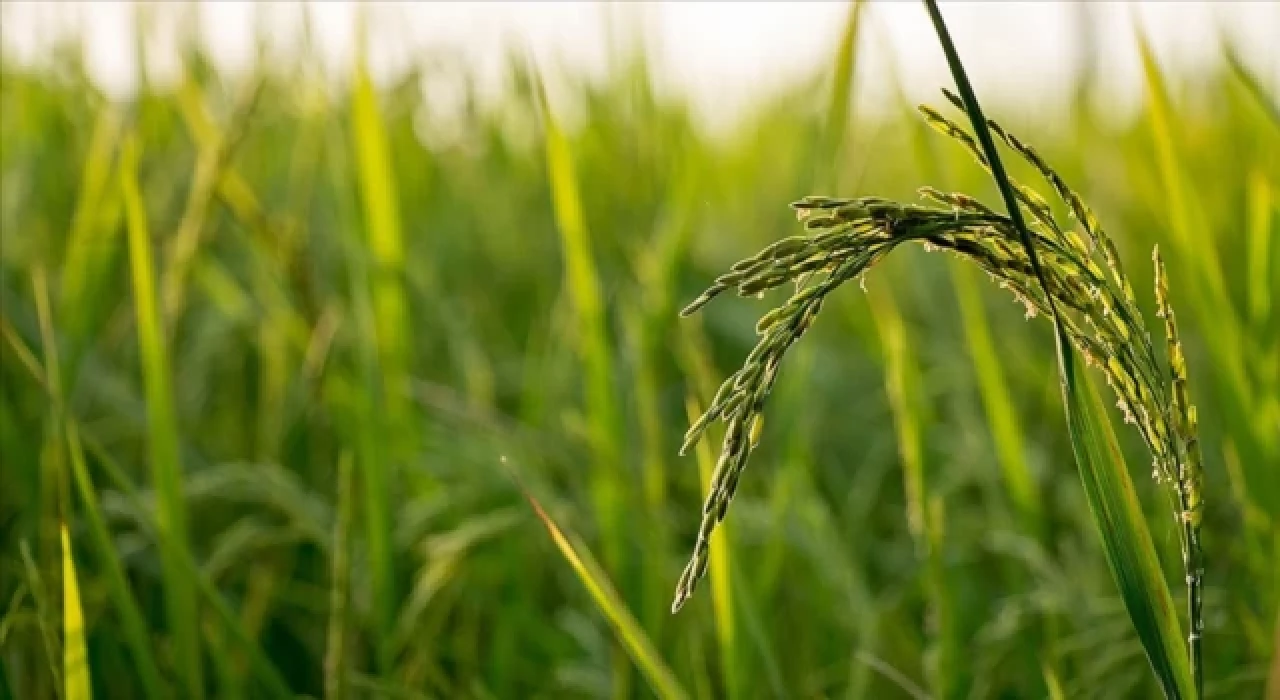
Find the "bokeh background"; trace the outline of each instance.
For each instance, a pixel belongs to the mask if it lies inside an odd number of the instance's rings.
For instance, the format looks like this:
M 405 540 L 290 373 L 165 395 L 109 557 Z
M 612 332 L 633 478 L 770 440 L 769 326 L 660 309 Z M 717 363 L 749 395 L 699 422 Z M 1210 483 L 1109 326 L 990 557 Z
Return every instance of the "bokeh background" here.
M 715 442 L 678 457 L 685 426 L 754 344 L 754 320 L 778 299 L 722 299 L 688 320 L 676 312 L 733 262 L 799 229 L 787 203 L 809 193 L 915 198 L 919 185 L 964 191 L 997 206 L 994 188 L 960 150 L 922 125 L 915 104 L 941 105 L 949 77 L 923 8 L 913 3 L 4 3 L 0 20 L 0 698 L 64 698 L 86 672 L 96 697 L 626 698 L 631 697 L 1157 697 L 1158 690 L 1108 571 L 1067 443 L 1049 327 L 957 259 L 906 249 L 836 296 L 786 363 L 761 438 L 697 596 L 675 617 L 669 600 L 693 539 Z M 1248 698 L 1280 695 L 1280 312 L 1280 59 L 1276 3 L 944 3 L 945 12 L 988 113 L 1038 148 L 1090 203 L 1116 241 L 1143 308 L 1152 311 L 1150 253 L 1157 243 L 1169 263 L 1207 459 L 1206 697 Z M 1120 434 L 1176 595 L 1182 588 L 1176 529 L 1135 433 Z M 82 636 L 63 627 L 78 598 Z

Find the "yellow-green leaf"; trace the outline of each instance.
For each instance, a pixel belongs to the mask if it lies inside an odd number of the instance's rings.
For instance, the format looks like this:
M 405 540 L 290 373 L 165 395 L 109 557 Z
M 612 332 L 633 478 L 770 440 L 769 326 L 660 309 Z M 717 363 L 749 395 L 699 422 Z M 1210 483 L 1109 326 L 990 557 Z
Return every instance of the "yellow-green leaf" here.
M 574 543 L 557 525 L 531 494 L 525 491 L 525 496 L 549 534 L 560 553 L 569 564 L 611 626 L 630 657 L 642 671 L 654 693 L 663 700 L 688 697 L 645 633 L 601 570 L 588 549 L 583 545 Z
M 65 524 L 61 524 L 61 530 L 63 581 L 63 619 L 64 635 L 63 658 L 64 680 L 64 700 L 90 700 L 91 696 L 88 659 L 84 635 L 84 622 L 73 554 L 69 535 Z

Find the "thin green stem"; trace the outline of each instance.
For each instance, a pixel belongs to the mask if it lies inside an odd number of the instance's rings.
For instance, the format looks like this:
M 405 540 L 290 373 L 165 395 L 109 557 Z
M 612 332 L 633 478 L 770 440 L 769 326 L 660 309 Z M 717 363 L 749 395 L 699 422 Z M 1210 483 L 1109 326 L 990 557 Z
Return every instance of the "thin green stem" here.
M 1060 326 L 1057 308 L 1049 289 L 1029 230 L 1022 215 L 1016 195 L 989 130 L 985 118 L 935 0 L 924 0 L 927 9 L 943 50 L 958 91 L 987 160 L 1011 220 L 1027 252 L 1029 260 L 1035 275 L 1045 292 L 1055 325 L 1061 341 L 1065 340 Z M 1063 342 L 1059 342 L 1059 349 L 1061 354 Z M 1066 345 L 1068 354 L 1070 346 Z

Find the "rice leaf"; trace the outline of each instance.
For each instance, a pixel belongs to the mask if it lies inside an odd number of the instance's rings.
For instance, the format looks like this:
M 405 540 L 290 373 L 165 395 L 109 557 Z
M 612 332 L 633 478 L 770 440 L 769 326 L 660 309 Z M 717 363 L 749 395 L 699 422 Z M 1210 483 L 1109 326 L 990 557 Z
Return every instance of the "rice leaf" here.
M 179 560 L 188 541 L 186 508 L 182 487 L 182 469 L 168 355 L 157 293 L 145 207 L 138 183 L 139 146 L 136 135 L 130 134 L 125 140 L 120 158 L 119 173 L 121 191 L 125 206 L 138 335 L 146 400 L 150 464 L 157 497 L 158 526 L 165 536 L 161 552 L 168 628 L 174 640 L 176 661 L 185 691 L 194 700 L 204 696 L 196 621 L 199 617 L 195 591 Z
M 45 374 L 50 396 L 42 446 L 39 453 L 40 489 L 37 555 L 41 568 L 51 574 L 50 591 L 60 588 L 59 569 L 61 546 L 58 540 L 58 531 L 69 510 L 69 499 L 65 449 L 61 439 L 62 424 L 65 419 L 58 341 L 54 332 L 48 280 L 44 266 L 38 265 L 31 271 L 32 293 L 34 297 L 44 359 Z M 56 608 L 58 600 L 56 595 L 52 597 L 51 606 Z
M 1062 683 L 1052 665 L 1047 660 L 1042 663 L 1042 673 L 1047 693 L 1048 700 L 1066 700 L 1066 695 L 1062 686 Z
M 368 400 L 382 403 L 364 407 L 379 413 L 370 420 L 383 422 L 382 435 L 390 444 L 366 451 L 360 467 L 364 497 L 367 542 L 380 666 L 385 670 L 391 662 L 387 646 L 394 628 L 398 600 L 397 569 L 392 548 L 392 487 L 398 452 L 393 446 L 409 433 L 404 392 L 407 382 L 407 329 L 411 328 L 403 285 L 404 245 L 400 228 L 399 207 L 387 137 L 374 88 L 361 49 L 354 67 L 351 109 L 352 131 L 357 179 L 363 202 L 364 226 L 371 266 L 369 277 L 374 339 L 377 350 L 376 371 L 381 371 L 381 390 Z M 367 425 L 361 429 L 363 439 L 373 439 Z M 363 27 L 359 34 L 363 43 Z
M 617 638 L 633 661 L 641 670 L 654 693 L 664 700 L 684 698 L 688 697 L 647 636 L 603 573 L 587 548 L 570 535 L 561 530 L 536 499 L 527 491 L 523 491 L 535 514 L 545 527 L 556 547 L 590 595 L 593 601 L 609 622 Z
M 925 451 L 925 427 L 931 423 L 921 388 L 923 379 L 907 327 L 894 299 L 878 286 L 869 292 L 869 302 L 881 341 L 886 393 L 893 417 L 904 481 L 903 489 L 907 503 L 907 526 L 925 566 L 923 581 L 929 615 L 936 621 L 929 642 L 929 673 L 934 696 L 941 698 L 955 697 L 967 682 L 963 677 L 960 649 L 962 643 L 956 623 L 956 613 L 941 551 L 943 536 L 942 500 L 932 485 Z
M 79 588 L 70 537 L 65 523 L 60 526 L 62 550 L 63 608 L 63 650 L 64 700 L 91 700 L 89 665 L 84 633 L 84 619 L 81 607 Z
M 907 527 L 920 553 L 928 553 L 930 535 L 926 517 L 927 490 L 924 457 L 923 425 L 927 423 L 919 393 L 919 372 L 909 348 L 910 344 L 902 317 L 892 298 L 878 288 L 869 294 L 871 307 L 881 340 L 886 379 L 886 393 L 893 415 L 904 478 L 904 490 L 907 507 Z
M 112 157 L 123 128 L 123 117 L 115 106 L 105 106 L 95 121 L 84 164 L 61 277 L 61 314 L 66 332 L 74 341 L 68 360 L 68 383 L 74 385 L 76 362 L 82 350 L 79 345 L 92 323 L 91 313 L 100 310 L 100 294 L 105 274 L 116 253 L 120 207 L 117 191 L 110 187 L 113 178 Z
M 1210 237 L 1204 236 L 1203 215 L 1188 182 L 1177 140 L 1180 130 L 1176 112 L 1165 79 L 1146 35 L 1139 30 L 1137 41 L 1142 64 L 1158 168 L 1166 195 L 1164 202 L 1169 213 L 1171 231 L 1178 249 L 1192 262 L 1196 263 L 1195 278 L 1208 288 L 1204 291 L 1216 302 L 1222 303 L 1215 311 L 1220 314 L 1226 313 L 1230 308 L 1217 248 Z
M 49 437 L 60 442 L 56 452 L 70 463 L 69 476 L 60 473 L 57 480 L 68 488 L 73 480 L 82 504 L 82 512 L 95 548 L 99 551 L 106 576 L 108 593 L 119 614 L 125 638 L 136 664 L 144 695 L 149 698 L 161 698 L 160 675 L 148 643 L 144 622 L 124 575 L 119 556 L 99 507 L 97 497 L 87 471 L 75 421 L 63 414 L 65 403 L 48 287 L 41 270 L 33 278 L 45 362 L 42 368 L 33 360 L 33 371 L 46 376 L 45 383 L 54 407 L 52 421 L 56 434 Z M 78 582 L 68 577 L 67 566 L 75 569 L 64 521 L 58 527 L 62 541 L 64 625 L 69 624 L 67 616 L 74 613 L 81 623 L 78 651 L 71 647 L 76 641 L 69 632 L 64 632 L 64 684 L 70 697 L 73 684 L 79 683 L 71 677 L 72 665 L 69 656 L 83 652 L 83 616 L 79 609 Z M 69 492 L 59 497 L 64 501 L 59 508 L 65 513 L 73 512 Z M 82 656 L 78 663 L 87 666 L 87 659 Z
M 354 72 L 351 109 L 352 133 L 359 187 L 364 205 L 364 223 L 374 270 L 373 292 L 381 361 L 390 369 L 402 369 L 407 347 L 407 306 L 400 276 L 403 272 L 405 253 L 400 221 L 400 210 L 389 145 L 378 100 L 367 68 L 362 60 L 357 62 Z
M 626 567 L 626 537 L 624 524 L 627 507 L 625 495 L 631 487 L 624 479 L 620 448 L 624 442 L 613 379 L 613 364 L 603 296 L 591 247 L 575 164 L 568 136 L 559 124 L 548 100 L 541 74 L 530 70 L 538 112 L 542 122 L 547 172 L 556 226 L 560 234 L 566 289 L 574 312 L 574 332 L 577 354 L 584 368 L 583 386 L 587 437 L 592 456 L 589 483 L 601 534 L 603 561 L 608 570 L 621 573 Z M 629 681 L 621 651 L 614 649 L 614 693 L 625 693 Z
M 1167 698 L 1197 698 L 1173 600 L 1159 564 L 1154 544 L 1132 481 L 1099 398 L 1074 353 L 1065 353 L 1066 365 L 1062 385 L 1070 435 L 1086 496 L 1103 542 L 1107 560 L 1135 629 Z

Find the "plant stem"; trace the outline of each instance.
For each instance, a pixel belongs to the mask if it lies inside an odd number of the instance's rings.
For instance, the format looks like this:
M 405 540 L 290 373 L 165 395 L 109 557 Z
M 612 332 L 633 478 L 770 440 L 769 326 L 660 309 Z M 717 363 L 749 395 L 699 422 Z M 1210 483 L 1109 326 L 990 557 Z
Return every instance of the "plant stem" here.
M 1188 636 L 1189 658 L 1197 697 L 1203 697 L 1202 642 L 1203 619 L 1202 604 L 1203 552 L 1200 542 L 1199 528 L 1186 517 L 1191 511 L 1185 492 L 1179 489 L 1179 498 L 1182 508 L 1179 514 L 1179 519 L 1184 531 L 1184 547 L 1183 558 L 1186 577 L 1188 614 L 1190 630 Z
M 967 114 L 989 163 L 1009 216 L 1027 252 L 1031 266 L 1046 295 L 1056 326 L 1058 317 L 1056 305 L 1047 285 L 1039 259 L 1012 187 L 979 104 L 935 0 L 924 0 Z

